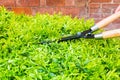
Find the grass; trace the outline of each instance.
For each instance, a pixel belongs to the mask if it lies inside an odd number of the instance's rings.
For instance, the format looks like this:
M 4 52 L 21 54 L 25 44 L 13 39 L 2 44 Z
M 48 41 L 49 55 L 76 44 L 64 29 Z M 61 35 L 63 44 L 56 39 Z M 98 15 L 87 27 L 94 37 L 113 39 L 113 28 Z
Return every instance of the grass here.
M 41 41 L 46 40 L 53 40 L 61 37 L 62 36 L 70 34 L 75 34 L 76 32 L 85 30 L 89 28 L 94 25 L 94 20 L 92 19 L 88 20 L 75 18 L 71 18 L 70 16 L 64 16 L 60 14 L 48 15 L 50 14 L 38 14 L 34 16 L 30 16 L 22 14 L 21 15 L 17 15 L 12 12 L 7 11 L 5 8 L 0 8 L 0 79 L 3 80 L 57 80 L 119 80 L 120 74 L 120 43 L 119 38 L 105 39 L 98 40 L 94 39 L 81 39 L 64 42 L 59 43 L 55 42 L 54 43 L 41 45 L 42 44 L 34 44 Z

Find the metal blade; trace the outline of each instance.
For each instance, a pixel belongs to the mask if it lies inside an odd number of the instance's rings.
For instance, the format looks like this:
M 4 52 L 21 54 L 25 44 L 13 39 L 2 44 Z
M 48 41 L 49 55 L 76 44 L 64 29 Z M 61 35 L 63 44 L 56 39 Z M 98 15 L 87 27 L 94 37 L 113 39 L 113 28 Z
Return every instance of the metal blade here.
M 60 42 L 71 40 L 76 39 L 77 39 L 82 37 L 81 32 L 78 32 L 77 34 L 65 37 L 62 38 L 57 41 Z
M 81 38 L 82 36 L 81 32 L 76 33 L 78 34 L 68 36 L 66 37 L 62 37 L 61 39 L 57 39 L 52 41 L 53 40 L 49 41 L 43 41 L 38 44 L 48 44 L 54 42 L 59 42 L 57 43 L 70 40 Z

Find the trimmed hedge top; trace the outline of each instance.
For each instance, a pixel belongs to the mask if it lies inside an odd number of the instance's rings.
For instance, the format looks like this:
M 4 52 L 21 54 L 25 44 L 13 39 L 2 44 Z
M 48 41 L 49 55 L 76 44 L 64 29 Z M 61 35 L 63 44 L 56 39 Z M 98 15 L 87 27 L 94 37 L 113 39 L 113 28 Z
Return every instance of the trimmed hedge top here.
M 4 8 L 0 8 L 0 79 L 7 80 L 15 80 L 13 79 L 22 80 L 51 80 L 84 80 L 102 80 L 100 79 L 109 80 L 118 80 L 120 75 L 120 40 L 117 38 L 109 39 L 105 40 L 87 39 L 81 39 L 64 42 L 58 43 L 54 43 L 42 45 L 37 43 L 44 40 L 53 40 L 61 37 L 65 35 L 74 34 L 79 31 L 82 31 L 87 29 L 94 25 L 94 20 L 91 19 L 89 20 L 74 18 L 69 17 L 71 16 L 64 16 L 60 14 L 48 15 L 50 14 L 38 14 L 34 16 L 28 16 L 23 14 L 19 15 L 17 15 L 12 12 L 6 11 L 6 9 Z

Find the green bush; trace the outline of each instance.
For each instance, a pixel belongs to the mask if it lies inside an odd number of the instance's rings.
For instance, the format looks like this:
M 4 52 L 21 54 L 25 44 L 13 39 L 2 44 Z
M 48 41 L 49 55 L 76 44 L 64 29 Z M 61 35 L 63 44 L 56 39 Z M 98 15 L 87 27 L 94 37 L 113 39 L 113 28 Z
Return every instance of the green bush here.
M 45 40 L 53 40 L 65 35 L 74 34 L 79 31 L 82 31 L 87 29 L 94 25 L 94 20 L 91 19 L 89 20 L 74 18 L 69 17 L 71 16 L 64 16 L 60 14 L 48 15 L 50 14 L 38 14 L 34 16 L 30 16 L 22 14 L 21 15 L 17 15 L 12 12 L 6 11 L 6 9 L 4 8 L 0 8 L 0 79 L 3 80 L 51 80 L 104 80 L 119 80 L 120 74 L 120 42 L 119 38 L 109 39 L 105 40 L 87 39 L 81 39 L 64 42 L 59 43 L 55 42 L 50 44 L 36 44 L 39 42 Z

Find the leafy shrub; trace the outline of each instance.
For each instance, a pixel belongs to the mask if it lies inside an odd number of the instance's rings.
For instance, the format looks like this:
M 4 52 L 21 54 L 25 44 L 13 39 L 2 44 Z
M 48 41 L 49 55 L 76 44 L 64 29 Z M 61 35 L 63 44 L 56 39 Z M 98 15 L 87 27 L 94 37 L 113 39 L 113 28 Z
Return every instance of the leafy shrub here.
M 8 12 L 5 8 L 0 8 L 0 78 L 3 80 L 15 80 L 13 79 L 22 80 L 26 80 L 30 79 L 37 80 L 50 80 L 48 79 L 55 80 L 102 80 L 100 79 L 107 80 L 118 80 L 120 76 L 120 43 L 119 38 L 109 39 L 105 40 L 87 39 L 81 39 L 64 42 L 59 43 L 43 44 L 45 45 L 37 44 L 37 43 L 44 40 L 51 40 L 59 38 L 62 36 L 70 34 L 75 34 L 76 32 L 85 30 L 89 28 L 93 25 L 94 25 L 94 20 L 91 19 L 89 20 L 82 19 L 72 18 L 69 16 L 63 16 L 60 14 L 56 14 L 52 15 L 46 14 L 40 15 L 42 14 L 38 14 L 35 16 L 30 16 L 22 14 L 21 15 L 17 15 L 12 12 Z

